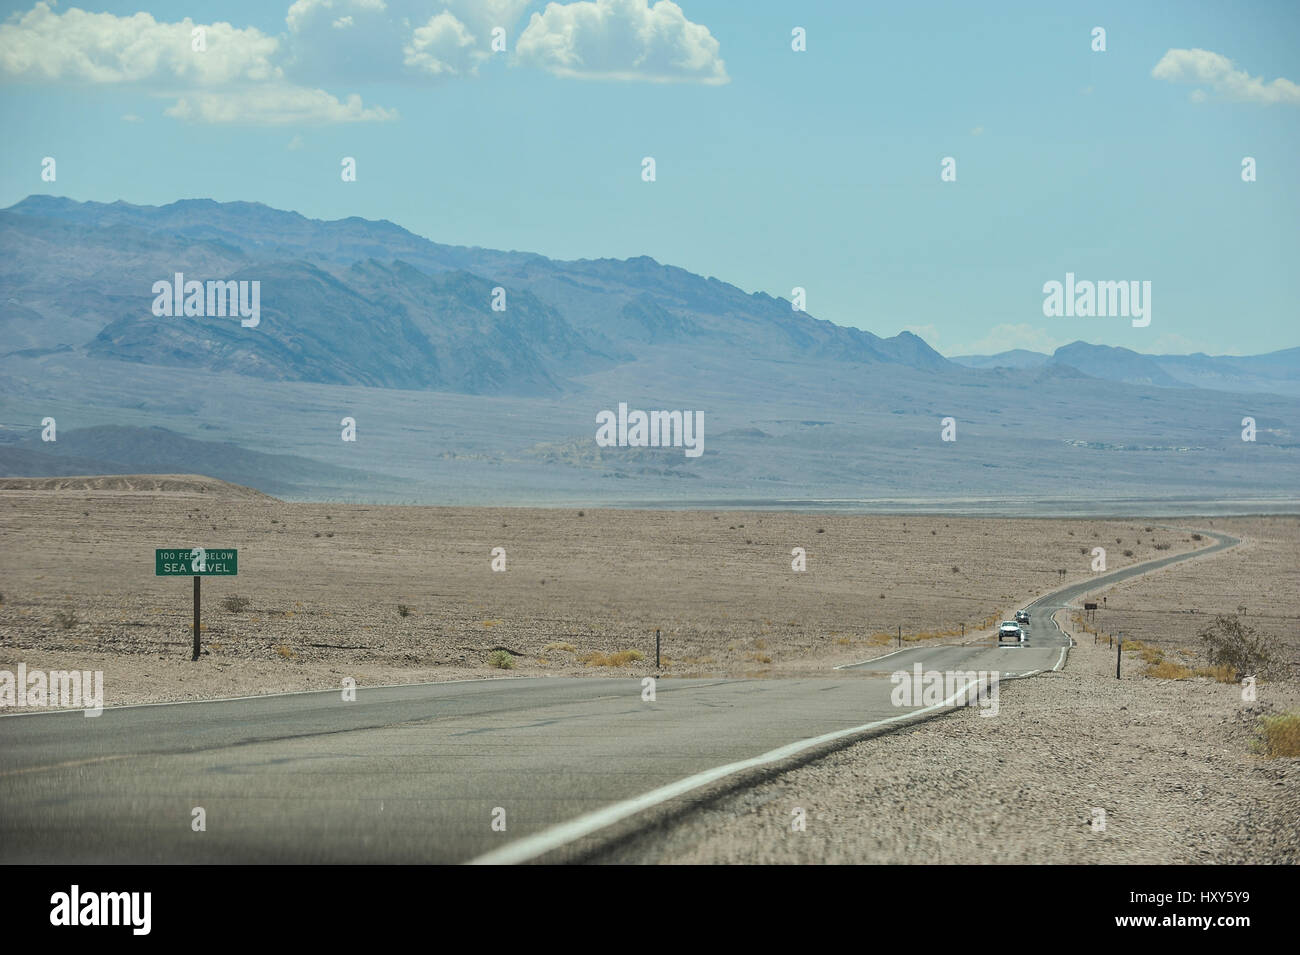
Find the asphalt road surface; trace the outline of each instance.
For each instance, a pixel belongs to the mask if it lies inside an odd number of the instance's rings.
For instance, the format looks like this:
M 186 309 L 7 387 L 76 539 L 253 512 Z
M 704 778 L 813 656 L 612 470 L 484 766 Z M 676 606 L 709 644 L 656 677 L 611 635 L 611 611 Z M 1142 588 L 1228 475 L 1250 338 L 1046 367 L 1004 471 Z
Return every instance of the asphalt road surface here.
M 77 711 L 0 716 L 0 863 L 526 862 L 576 860 L 604 839 L 717 790 L 960 703 L 967 679 L 948 684 L 938 704 L 927 698 L 897 707 L 889 674 L 921 663 L 924 670 L 998 673 L 1001 680 L 1063 666 L 1070 639 L 1049 620 L 1052 613 L 1085 591 L 1238 543 L 1234 538 L 1214 534 L 1214 546 L 1089 579 L 1044 596 L 1031 605 L 1031 637 L 1024 645 L 998 647 L 987 640 L 961 646 L 919 646 L 813 678 L 754 680 L 657 680 L 654 701 L 646 700 L 641 679 L 514 678 L 357 689 L 355 702 L 329 691 L 219 701 L 106 708 L 96 719 Z M 206 828 L 196 832 L 199 808 Z

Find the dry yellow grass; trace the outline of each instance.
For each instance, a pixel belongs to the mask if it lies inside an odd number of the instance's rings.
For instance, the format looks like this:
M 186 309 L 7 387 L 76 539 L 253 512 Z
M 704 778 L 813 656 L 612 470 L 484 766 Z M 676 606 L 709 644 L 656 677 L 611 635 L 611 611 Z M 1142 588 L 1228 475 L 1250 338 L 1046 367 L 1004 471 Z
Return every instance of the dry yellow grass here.
M 1291 712 L 1274 716 L 1266 716 L 1261 719 L 1261 736 L 1257 748 L 1260 753 L 1268 758 L 1300 757 L 1300 713 Z
M 1199 677 L 1207 677 L 1215 680 L 1220 683 L 1234 683 L 1238 682 L 1238 675 L 1236 671 L 1233 667 L 1226 665 L 1217 665 L 1219 666 L 1200 667 L 1195 671 L 1195 675 Z
M 607 654 L 597 651 L 592 652 L 582 657 L 582 662 L 587 666 L 614 667 L 624 667 L 633 662 L 642 660 L 645 656 L 639 651 L 634 649 L 617 651 Z
M 1145 676 L 1160 679 L 1173 679 L 1180 680 L 1190 678 L 1194 673 L 1188 668 L 1175 662 L 1167 660 L 1161 660 L 1152 664 L 1146 671 Z
M 1143 661 L 1149 664 L 1156 665 L 1164 661 L 1164 651 L 1156 647 L 1146 645 L 1142 645 L 1137 650 Z
M 573 653 L 577 651 L 572 644 L 565 642 L 554 642 L 548 644 L 543 648 L 544 652 L 566 652 Z

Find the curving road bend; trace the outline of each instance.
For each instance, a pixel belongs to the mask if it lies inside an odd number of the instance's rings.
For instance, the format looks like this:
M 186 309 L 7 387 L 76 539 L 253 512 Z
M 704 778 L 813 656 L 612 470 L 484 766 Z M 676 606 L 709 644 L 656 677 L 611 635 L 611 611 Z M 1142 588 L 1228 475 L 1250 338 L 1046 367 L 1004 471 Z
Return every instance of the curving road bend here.
M 585 678 L 501 679 L 358 689 L 354 703 L 331 691 L 201 702 L 107 708 L 97 719 L 77 711 L 0 716 L 0 863 L 505 863 L 578 859 L 602 837 L 634 827 L 650 810 L 662 811 L 859 739 L 951 708 L 956 695 L 930 705 L 894 706 L 888 674 L 896 670 L 993 671 L 1011 679 L 1062 666 L 1070 642 L 1050 615 L 1089 590 L 1235 545 L 1237 539 L 1203 531 L 1217 540 L 1209 547 L 1090 578 L 1045 595 L 1029 606 L 1035 623 L 1025 646 L 998 648 L 989 643 L 911 648 L 816 678 L 752 680 L 658 680 L 654 701 L 644 700 L 642 680 Z M 195 831 L 195 810 L 202 808 L 206 829 Z

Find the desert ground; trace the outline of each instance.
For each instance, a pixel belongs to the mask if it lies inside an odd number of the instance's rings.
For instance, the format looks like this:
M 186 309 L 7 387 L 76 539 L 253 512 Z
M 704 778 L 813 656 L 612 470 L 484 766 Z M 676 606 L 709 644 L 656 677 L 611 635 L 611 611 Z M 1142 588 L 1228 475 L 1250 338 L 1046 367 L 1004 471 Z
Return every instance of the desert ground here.
M 1194 667 L 1204 662 L 1204 652 L 1196 635 L 1220 614 L 1238 614 L 1247 625 L 1276 639 L 1280 646 L 1278 674 L 1300 680 L 1300 531 L 1300 519 L 1293 517 L 1243 517 L 1235 518 L 1205 518 L 1195 522 L 1199 526 L 1226 532 L 1242 539 L 1241 545 L 1204 561 L 1190 561 L 1098 591 L 1095 598 L 1105 605 L 1095 613 L 1090 626 L 1111 634 L 1121 633 L 1163 652 L 1170 661 Z
M 338 687 L 347 676 L 363 685 L 501 676 L 505 662 L 511 675 L 595 673 L 637 675 L 654 669 L 655 629 L 661 630 L 661 671 L 668 676 L 764 676 L 820 671 L 884 653 L 902 640 L 972 640 L 1048 588 L 1092 574 L 1092 548 L 1106 547 L 1108 569 L 1209 545 L 1182 531 L 1141 520 L 1060 520 L 855 516 L 783 512 L 450 508 L 284 503 L 243 488 L 191 475 L 136 478 L 7 480 L 0 488 L 0 667 L 103 670 L 106 705 Z M 1260 539 L 1226 579 L 1203 567 L 1164 572 L 1170 582 L 1189 572 L 1212 577 L 1220 585 L 1201 599 L 1200 614 L 1237 607 L 1236 575 L 1256 612 L 1282 609 L 1285 569 L 1294 568 L 1300 534 L 1295 518 L 1242 524 Z M 203 580 L 203 657 L 191 663 L 192 599 L 190 577 L 154 577 L 154 548 L 195 545 L 239 548 L 239 575 Z M 1278 596 L 1266 602 L 1268 567 L 1278 574 Z M 793 548 L 805 549 L 806 571 L 792 570 Z M 493 548 L 505 549 L 505 571 L 492 571 Z M 1266 563 L 1251 578 L 1250 552 Z M 1295 631 L 1293 616 L 1279 631 Z
M 9 480 L 0 483 L 0 668 L 102 670 L 106 705 L 338 688 L 345 677 L 367 685 L 526 675 L 643 675 L 654 670 L 654 630 L 661 630 L 663 676 L 855 676 L 831 667 L 888 653 L 898 641 L 983 641 L 997 622 L 1048 589 L 1092 575 L 1092 549 L 1105 547 L 1108 569 L 1209 546 L 1196 529 L 1233 533 L 1242 545 L 1108 588 L 1095 616 L 1064 610 L 1057 618 L 1078 640 L 1063 671 L 1005 683 L 996 719 L 962 708 L 895 733 L 862 740 L 753 785 L 709 795 L 689 812 L 665 813 L 592 852 L 596 862 L 1300 862 L 1300 760 L 1259 753 L 1260 718 L 1300 709 L 1300 625 L 1294 603 L 1300 517 L 1190 518 L 1180 521 L 854 516 L 783 512 L 435 508 L 286 503 L 210 479 L 180 475 L 132 478 Z M 1239 685 L 1196 674 L 1208 662 L 1197 635 L 1217 614 L 1235 614 L 1277 642 L 1281 664 L 1247 701 Z M 239 548 L 239 576 L 203 581 L 203 656 L 191 663 L 191 579 L 154 577 L 154 548 L 198 545 Z M 1122 629 L 1128 644 L 1123 681 L 1114 679 L 1115 650 L 1106 642 Z M 806 571 L 791 569 L 795 547 L 806 551 Z M 505 571 L 492 570 L 493 548 L 505 549 Z M 807 816 L 804 830 L 790 826 L 796 808 Z M 1162 660 L 1179 678 L 1158 678 Z

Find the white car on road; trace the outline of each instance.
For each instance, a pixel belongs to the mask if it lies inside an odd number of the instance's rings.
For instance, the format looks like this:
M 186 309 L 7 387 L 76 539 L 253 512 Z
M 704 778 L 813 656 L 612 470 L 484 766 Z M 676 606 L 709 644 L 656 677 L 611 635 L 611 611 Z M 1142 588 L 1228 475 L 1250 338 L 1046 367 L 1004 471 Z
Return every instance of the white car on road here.
M 1003 621 L 1000 625 L 998 632 L 998 642 L 1000 646 L 1005 640 L 1012 640 L 1018 643 L 1023 642 L 1026 637 L 1026 633 L 1019 623 L 1015 621 Z

